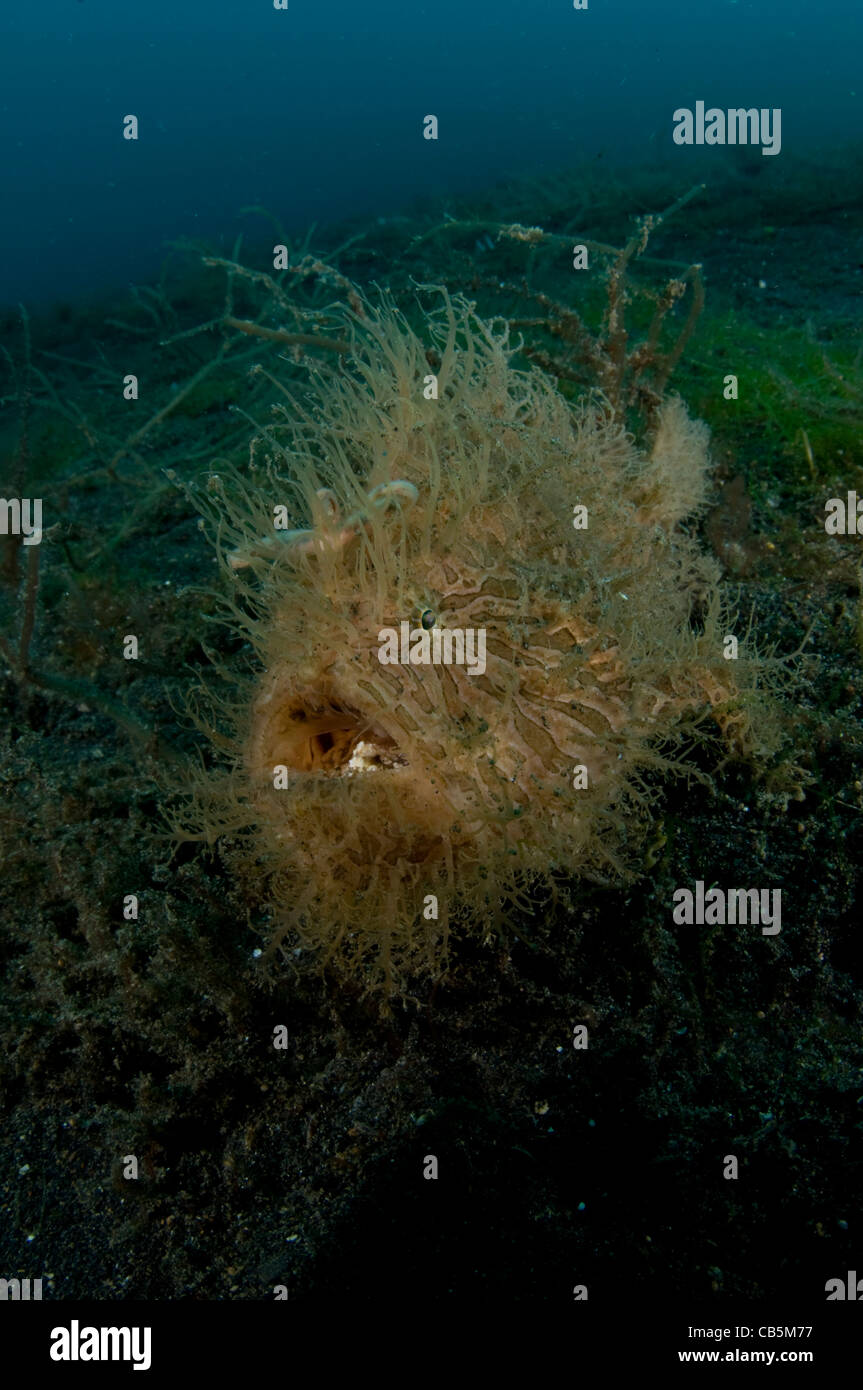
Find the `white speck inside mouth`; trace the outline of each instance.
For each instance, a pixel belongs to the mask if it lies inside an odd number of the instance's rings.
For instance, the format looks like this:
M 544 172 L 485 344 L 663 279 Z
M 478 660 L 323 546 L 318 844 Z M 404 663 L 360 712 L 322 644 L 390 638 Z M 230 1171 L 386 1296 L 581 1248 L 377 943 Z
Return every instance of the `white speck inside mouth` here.
M 360 740 L 354 746 L 352 753 L 343 770 L 346 774 L 357 773 L 366 773 L 406 765 L 406 761 L 393 745 L 383 746 L 370 740 Z
M 382 765 L 379 756 L 378 751 L 373 744 L 366 741 L 359 741 L 354 747 L 352 755 L 346 765 L 346 770 L 362 772 L 374 771 Z

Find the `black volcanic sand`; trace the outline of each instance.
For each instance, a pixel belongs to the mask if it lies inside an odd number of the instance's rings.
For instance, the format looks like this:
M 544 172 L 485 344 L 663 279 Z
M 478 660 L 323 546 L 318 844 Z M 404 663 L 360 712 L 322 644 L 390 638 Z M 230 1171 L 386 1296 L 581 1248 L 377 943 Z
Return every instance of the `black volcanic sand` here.
M 167 841 L 160 811 L 180 762 L 200 741 L 178 710 L 208 646 L 230 659 L 230 638 L 207 620 L 214 603 L 194 588 L 219 582 L 212 554 L 184 495 L 162 470 L 192 477 L 217 454 L 242 460 L 252 426 L 228 407 L 259 402 L 245 374 L 264 349 L 244 341 L 182 395 L 219 349 L 218 334 L 176 335 L 221 313 L 225 278 L 183 247 L 170 258 L 163 285 L 33 316 L 30 351 L 19 311 L 6 313 L 0 428 L 4 495 L 44 496 L 45 528 L 27 682 L 0 663 L 2 917 L 0 1276 L 44 1278 L 46 1298 L 268 1299 L 277 1283 L 302 1296 L 567 1298 L 583 1282 L 594 1300 L 629 1295 L 823 1299 L 825 1281 L 855 1267 L 863 1187 L 859 894 L 861 856 L 861 539 L 824 536 L 824 501 L 862 486 L 859 321 L 862 210 L 858 155 L 837 169 L 718 165 L 715 182 L 650 239 L 654 258 L 703 263 L 708 303 L 673 383 L 713 428 L 718 494 L 702 530 L 761 641 L 797 658 L 785 724 L 807 785 L 805 801 L 786 801 L 744 767 L 725 766 L 711 796 L 703 787 L 670 784 L 645 855 L 645 876 L 624 890 L 571 881 L 507 942 L 455 941 L 447 977 L 384 1013 L 351 981 L 322 976 L 315 958 L 297 948 L 271 980 L 254 959 L 267 914 L 238 900 L 219 857 Z M 601 173 L 597 167 L 535 185 L 500 186 L 474 202 L 411 208 L 403 218 L 319 232 L 315 247 L 358 283 L 442 282 L 473 295 L 481 312 L 537 313 L 498 284 L 524 281 L 579 308 L 574 272 L 519 246 L 483 243 L 485 223 L 518 222 L 622 245 L 637 214 L 666 207 L 689 186 L 681 174 Z M 770 939 L 752 927 L 674 927 L 671 894 L 695 882 L 782 888 L 782 934 Z M 27 551 L 2 541 L 0 629 L 14 658 L 27 620 Z M 742 360 L 740 413 L 722 400 L 721 378 Z M 124 404 L 118 381 L 138 373 L 143 399 Z M 125 633 L 140 635 L 141 660 L 122 660 Z M 573 1026 L 589 1026 L 589 1050 L 572 1048 Z M 129 437 L 179 394 L 172 408 L 138 439 Z M 738 1156 L 739 1180 L 722 1179 L 724 1155 Z M 423 237 L 446 216 L 471 225 Z M 423 1158 L 438 1156 L 439 1181 L 423 1180 Z M 139 898 L 138 921 L 123 920 L 125 894 Z M 287 1052 L 271 1045 L 276 1025 L 289 1027 Z M 138 1157 L 138 1181 L 123 1177 L 125 1156 Z M 588 293 L 581 308 L 592 329 L 599 323 Z M 253 246 L 253 228 L 240 258 L 261 265 Z M 674 271 L 643 263 L 641 280 Z

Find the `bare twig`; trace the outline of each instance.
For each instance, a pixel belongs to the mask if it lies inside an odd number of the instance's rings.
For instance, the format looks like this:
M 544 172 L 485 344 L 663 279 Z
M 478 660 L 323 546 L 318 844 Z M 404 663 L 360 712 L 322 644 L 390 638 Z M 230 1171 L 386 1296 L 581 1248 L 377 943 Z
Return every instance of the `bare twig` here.
M 350 344 L 343 340 L 338 340 L 311 334 L 294 333 L 278 329 L 272 329 L 249 320 L 241 320 L 228 315 L 221 321 L 224 325 L 249 335 L 293 346 L 315 346 L 344 355 L 351 351 Z
M 664 390 L 670 376 L 678 362 L 693 331 L 697 320 L 703 309 L 705 296 L 700 264 L 694 264 L 683 279 L 690 279 L 693 291 L 688 317 L 673 347 L 665 358 L 655 384 L 656 390 L 661 394 Z

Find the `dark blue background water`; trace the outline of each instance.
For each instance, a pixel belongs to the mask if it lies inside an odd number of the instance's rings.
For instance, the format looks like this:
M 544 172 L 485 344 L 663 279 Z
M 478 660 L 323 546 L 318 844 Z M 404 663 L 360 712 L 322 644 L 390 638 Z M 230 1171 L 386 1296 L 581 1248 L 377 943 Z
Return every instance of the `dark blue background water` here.
M 358 214 L 390 215 L 419 194 L 482 188 L 502 176 L 553 169 L 597 155 L 631 167 L 693 156 L 671 143 L 672 111 L 704 98 L 708 105 L 782 107 L 782 153 L 832 149 L 860 136 L 863 3 L 853 0 L 592 0 L 587 11 L 575 11 L 570 0 L 293 0 L 285 13 L 259 0 L 3 0 L 0 22 L 0 137 L 3 153 L 0 300 L 35 302 L 147 279 L 159 266 L 167 239 L 183 235 L 230 238 L 250 223 L 242 207 L 263 203 L 296 232 L 309 223 Z M 422 118 L 431 111 L 441 119 L 438 142 L 422 139 Z M 141 122 L 138 142 L 122 139 L 122 118 L 132 112 Z

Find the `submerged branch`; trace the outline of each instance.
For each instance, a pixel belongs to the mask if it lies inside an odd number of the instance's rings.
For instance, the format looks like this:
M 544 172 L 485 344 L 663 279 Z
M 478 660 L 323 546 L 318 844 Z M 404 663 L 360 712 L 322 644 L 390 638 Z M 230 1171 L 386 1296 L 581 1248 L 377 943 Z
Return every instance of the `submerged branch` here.
M 344 355 L 348 354 L 352 349 L 347 341 L 323 337 L 317 335 L 291 332 L 286 330 L 272 329 L 248 320 L 240 320 L 230 315 L 221 320 L 223 325 L 252 336 L 293 346 L 315 346 Z

